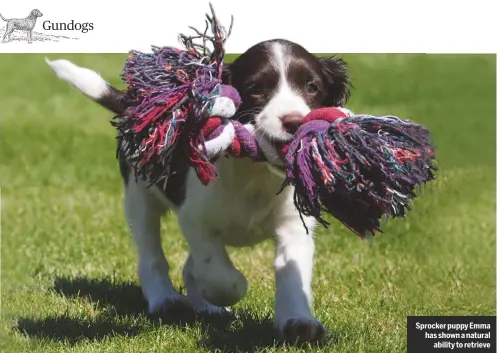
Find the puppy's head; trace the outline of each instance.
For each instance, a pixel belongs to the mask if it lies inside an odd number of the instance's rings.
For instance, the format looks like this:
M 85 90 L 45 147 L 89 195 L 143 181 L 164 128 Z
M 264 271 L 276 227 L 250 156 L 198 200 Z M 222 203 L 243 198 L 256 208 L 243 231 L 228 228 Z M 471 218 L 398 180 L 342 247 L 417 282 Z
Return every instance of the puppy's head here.
M 342 59 L 334 57 L 324 58 L 317 58 L 301 46 L 289 41 L 276 39 L 259 43 L 249 49 L 226 68 L 223 79 L 228 84 L 232 84 L 240 93 L 243 102 L 238 111 L 236 118 L 245 123 L 249 121 L 253 122 L 262 139 L 266 139 L 270 142 L 285 142 L 289 140 L 301 124 L 304 116 L 313 109 L 329 106 L 344 106 L 350 94 L 349 88 L 351 85 L 346 64 Z
M 41 17 L 44 15 L 37 9 L 35 9 L 31 11 L 30 15 L 34 17 Z

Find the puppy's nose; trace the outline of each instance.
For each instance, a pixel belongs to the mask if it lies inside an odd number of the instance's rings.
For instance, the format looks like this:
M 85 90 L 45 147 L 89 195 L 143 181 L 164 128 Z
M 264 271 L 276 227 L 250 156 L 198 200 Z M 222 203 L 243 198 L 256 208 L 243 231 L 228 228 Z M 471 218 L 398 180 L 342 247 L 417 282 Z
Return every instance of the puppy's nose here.
M 284 129 L 288 132 L 294 134 L 301 125 L 302 125 L 304 116 L 301 114 L 296 112 L 292 112 L 282 117 L 282 124 Z

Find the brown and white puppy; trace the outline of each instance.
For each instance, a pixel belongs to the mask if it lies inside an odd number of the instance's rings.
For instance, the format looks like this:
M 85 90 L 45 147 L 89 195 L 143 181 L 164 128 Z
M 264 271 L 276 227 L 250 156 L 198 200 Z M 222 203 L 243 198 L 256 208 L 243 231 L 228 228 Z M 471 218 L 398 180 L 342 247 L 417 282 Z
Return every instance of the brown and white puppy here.
M 10 35 L 16 30 L 25 31 L 27 35 L 27 39 L 28 43 L 32 43 L 32 33 L 38 17 L 44 16 L 38 9 L 33 9 L 30 13 L 28 17 L 19 19 L 11 18 L 13 19 L 7 19 L 0 15 L 1 19 L 7 22 L 7 24 L 4 35 L 2 41 L 4 43 L 10 41 Z
M 225 83 L 233 85 L 240 93 L 243 101 L 236 118 L 247 124 L 254 124 L 254 132 L 271 163 L 254 163 L 249 159 L 221 158 L 216 164 L 219 177 L 210 187 L 203 186 L 192 171 L 178 170 L 175 176 L 170 178 L 164 192 L 161 184 L 149 189 L 146 182 L 136 181 L 126 161 L 121 159 L 120 166 L 125 185 L 125 212 L 139 255 L 138 272 L 144 294 L 148 302 L 150 312 L 165 311 L 180 302 L 199 312 L 218 313 L 242 299 L 247 291 L 248 285 L 244 275 L 234 267 L 225 250 L 226 246 L 250 246 L 267 239 L 275 239 L 276 247 L 274 263 L 276 282 L 275 313 L 276 326 L 284 339 L 291 341 L 317 341 L 326 337 L 326 329 L 313 317 L 311 285 L 314 249 L 313 231 L 316 223 L 314 219 L 306 218 L 305 223 L 311 232 L 307 233 L 293 203 L 293 190 L 290 186 L 283 193 L 276 195 L 284 178 L 276 166 L 282 164 L 270 145 L 272 141 L 288 141 L 301 123 L 304 116 L 313 109 L 325 106 L 342 106 L 348 98 L 350 84 L 346 64 L 339 58 L 317 58 L 299 45 L 286 40 L 276 39 L 262 42 L 250 48 L 227 67 L 224 77 Z M 169 266 L 161 246 L 160 219 L 170 208 L 176 211 L 181 229 L 191 249 L 183 270 L 183 276 L 187 291 L 186 297 L 176 292 L 169 276 Z M 120 102 L 123 93 L 113 88 L 93 71 L 78 67 L 64 60 L 48 62 L 59 77 L 69 82 L 92 99 L 116 113 L 121 113 L 124 109 Z

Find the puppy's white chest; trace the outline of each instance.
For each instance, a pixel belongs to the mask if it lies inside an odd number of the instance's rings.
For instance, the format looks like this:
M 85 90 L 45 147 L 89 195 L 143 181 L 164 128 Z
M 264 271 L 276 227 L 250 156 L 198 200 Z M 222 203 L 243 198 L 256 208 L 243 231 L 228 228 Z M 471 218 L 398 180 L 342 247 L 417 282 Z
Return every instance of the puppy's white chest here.
M 226 245 L 239 247 L 253 245 L 273 236 L 278 216 L 287 200 L 286 194 L 277 195 L 282 181 L 281 177 L 271 172 L 265 164 L 258 164 L 248 160 L 240 160 L 230 159 L 217 162 L 219 177 L 213 185 L 208 187 L 192 185 L 194 190 L 187 190 L 187 200 L 183 212 L 188 212 L 190 217 L 195 216 L 205 230 L 218 238 Z
M 274 195 L 260 194 L 256 191 L 252 192 L 231 193 L 227 192 L 220 196 L 216 203 L 218 203 L 217 207 L 207 211 L 205 221 L 213 230 L 218 238 L 220 238 L 225 245 L 236 246 L 248 246 L 253 245 L 272 236 L 273 234 L 275 214 L 278 208 L 277 202 L 278 198 Z

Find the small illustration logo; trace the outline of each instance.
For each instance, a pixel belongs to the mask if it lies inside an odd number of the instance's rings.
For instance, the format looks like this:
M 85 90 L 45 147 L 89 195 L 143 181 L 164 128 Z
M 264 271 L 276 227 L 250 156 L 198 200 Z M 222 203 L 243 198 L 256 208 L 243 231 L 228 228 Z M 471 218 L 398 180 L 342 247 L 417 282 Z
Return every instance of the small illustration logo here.
M 16 18 L 6 19 L 0 14 L 1 19 L 7 23 L 3 37 L 1 42 L 5 43 L 11 40 L 12 33 L 16 30 L 20 31 L 24 31 L 27 35 L 27 39 L 28 43 L 31 43 L 33 38 L 33 30 L 36 24 L 38 18 L 44 15 L 38 10 L 34 8 L 26 18 L 22 18 L 18 19 Z
M 36 32 L 34 31 L 38 18 L 43 16 L 43 13 L 37 9 L 33 9 L 27 17 L 23 18 L 13 18 L 7 19 L 0 14 L 0 18 L 7 24 L 4 28 L 0 28 L 0 35 L 3 34 L 2 43 L 7 43 L 13 41 L 26 41 L 30 44 L 34 41 L 40 41 L 44 42 L 49 41 L 58 42 L 62 40 L 78 40 L 79 38 L 70 37 L 62 35 L 58 35 Z M 82 33 L 87 33 L 95 28 L 94 27 L 93 23 L 79 23 L 72 20 L 69 22 L 53 22 L 49 20 L 45 20 L 42 24 L 43 30 L 52 32 L 53 31 L 78 31 Z

